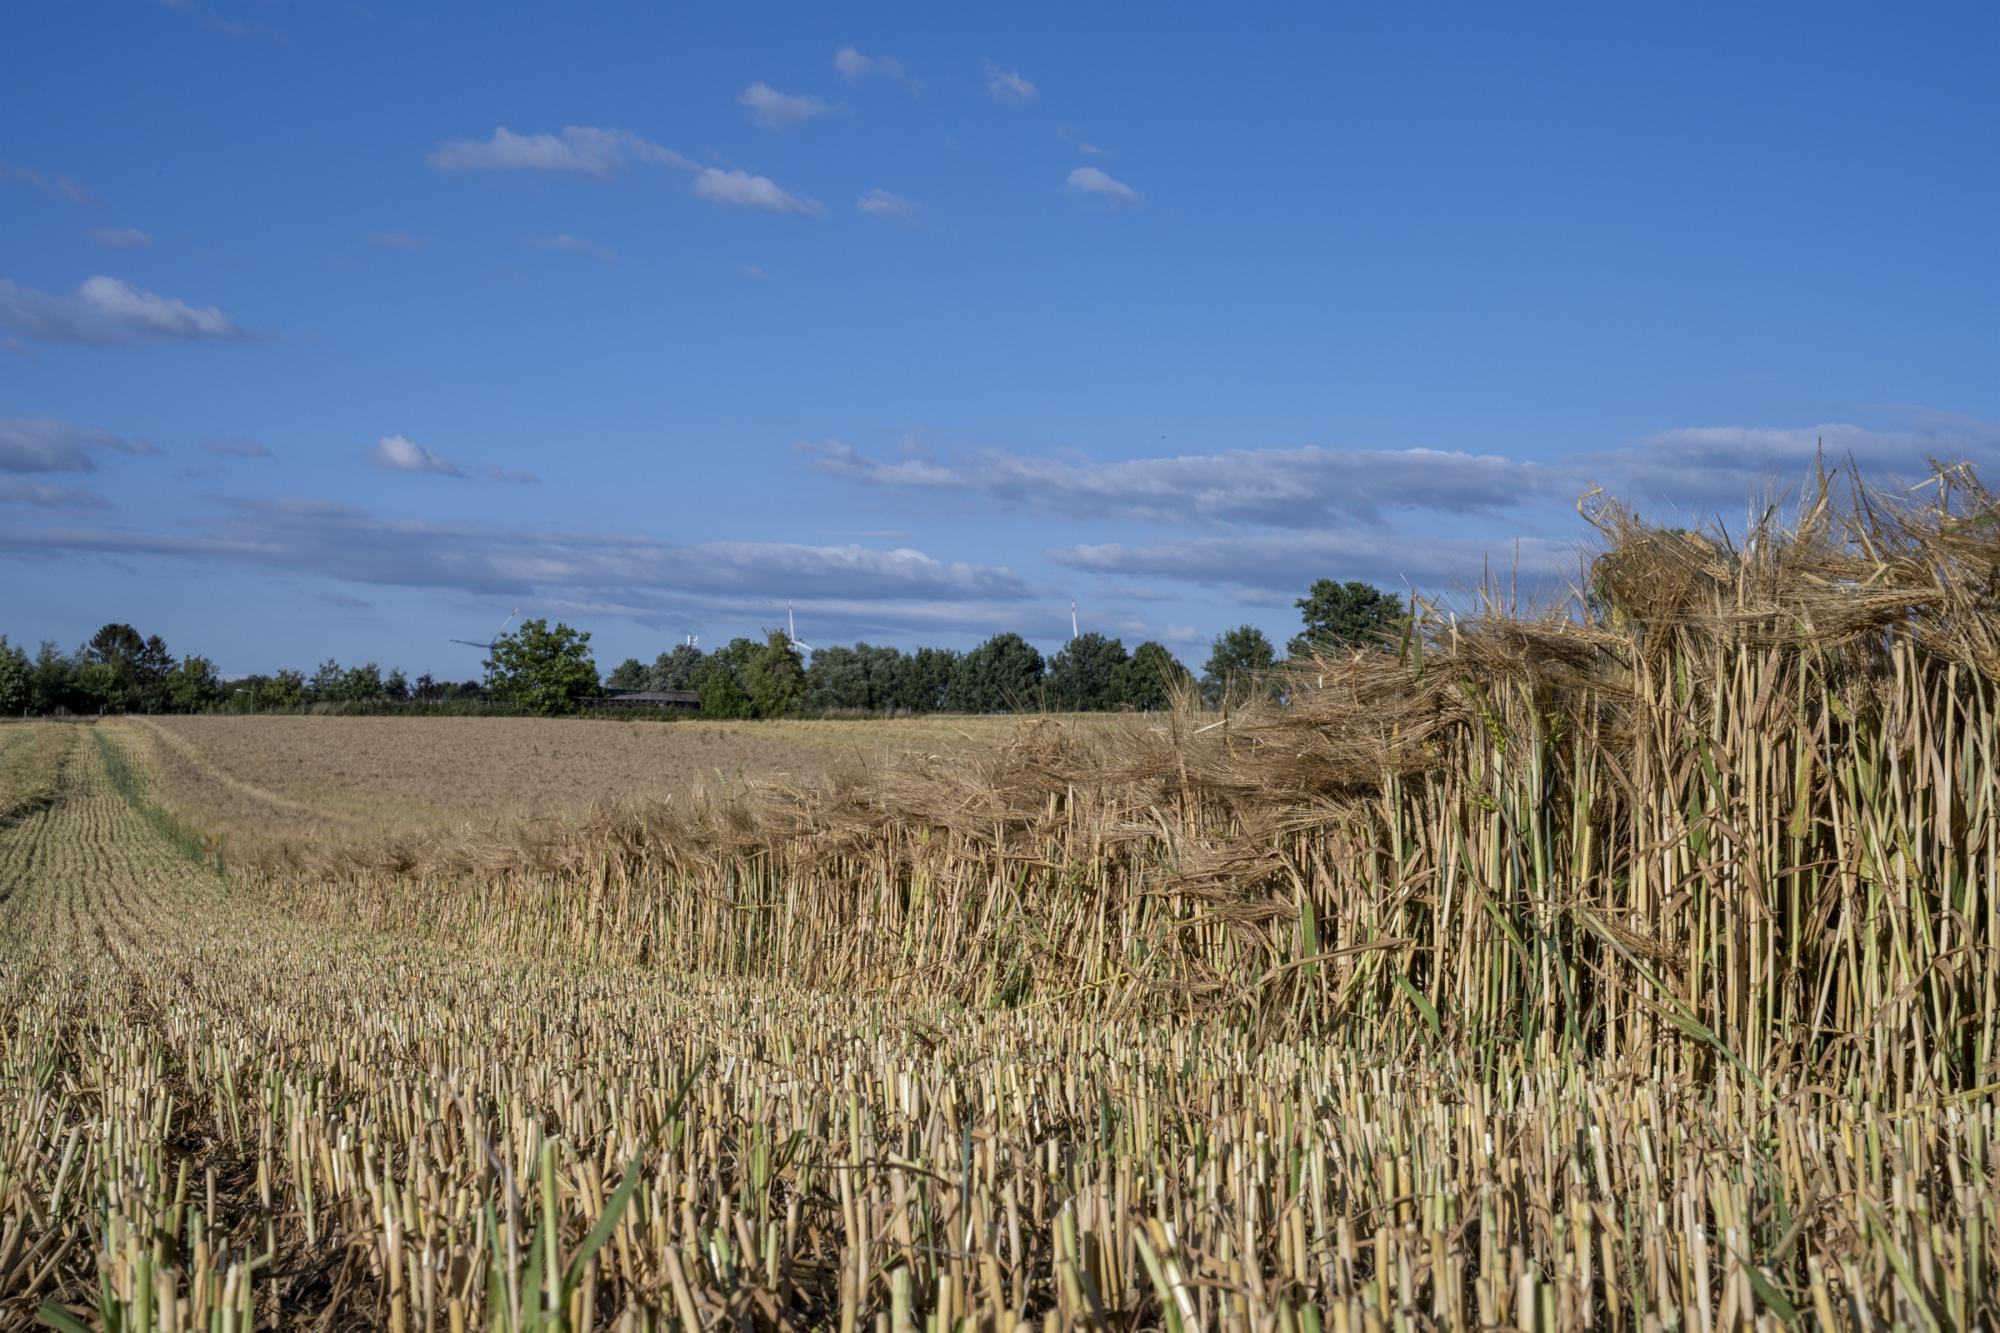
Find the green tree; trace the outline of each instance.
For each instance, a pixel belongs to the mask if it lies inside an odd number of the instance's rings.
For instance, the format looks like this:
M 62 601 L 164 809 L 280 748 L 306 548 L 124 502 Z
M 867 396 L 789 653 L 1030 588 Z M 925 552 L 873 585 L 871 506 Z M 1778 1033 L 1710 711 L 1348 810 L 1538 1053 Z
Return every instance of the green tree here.
M 346 676 L 344 670 L 334 658 L 322 662 L 307 683 L 307 687 L 315 701 L 326 702 L 337 702 L 342 698 Z
M 754 704 L 739 683 L 735 673 L 719 653 L 706 658 L 696 669 L 691 684 L 700 694 L 700 710 L 703 717 L 718 719 L 743 719 L 755 716 Z
M 60 650 L 53 641 L 41 641 L 31 672 L 29 708 L 31 712 L 42 715 L 81 710 L 85 705 L 80 693 L 77 661 Z
M 1105 711 L 1119 706 L 1118 683 L 1130 660 L 1122 641 L 1096 632 L 1086 632 L 1074 638 L 1050 660 L 1046 680 L 1050 706 L 1063 711 Z
M 355 703 L 375 703 L 384 698 L 387 692 L 378 664 L 371 662 L 346 670 L 341 681 L 338 694 L 339 701 Z
M 9 644 L 5 634 L 0 634 L 0 716 L 10 716 L 24 712 L 29 708 L 32 694 L 32 667 L 25 651 Z
M 869 682 L 864 660 L 856 649 L 839 646 L 829 646 L 815 651 L 806 673 L 807 688 L 804 703 L 805 708 L 814 713 L 867 709 L 869 705 Z
M 649 687 L 649 673 L 647 667 L 636 657 L 627 657 L 606 678 L 605 683 L 608 688 L 619 690 L 643 690 Z
M 954 711 L 977 713 L 1002 712 L 1037 704 L 1044 666 L 1042 654 L 1018 635 L 1010 632 L 998 634 L 957 660 L 946 694 L 946 705 Z
M 649 670 L 647 688 L 655 690 L 683 690 L 696 688 L 695 678 L 704 660 L 704 655 L 700 648 L 690 643 L 682 643 L 657 657 Z
M 1114 692 L 1118 705 L 1140 711 L 1160 711 L 1169 707 L 1175 695 L 1193 683 L 1191 673 L 1161 643 L 1147 640 L 1136 647 L 1128 661 L 1121 665 L 1114 682 Z
M 156 711 L 165 705 L 166 678 L 175 663 L 160 636 L 142 637 L 131 625 L 115 622 L 101 626 L 79 653 L 78 682 L 90 705 L 101 711 Z
M 389 700 L 399 703 L 409 700 L 411 687 L 403 670 L 398 667 L 391 670 L 384 682 L 384 689 Z
M 1213 640 L 1211 653 L 1204 667 L 1201 683 L 1203 698 L 1211 707 L 1240 704 L 1254 692 L 1268 690 L 1271 671 L 1275 661 L 1275 652 L 1268 638 L 1257 627 L 1247 624 L 1236 627 Z
M 1319 652 L 1376 644 L 1392 632 L 1406 613 L 1401 598 L 1360 581 L 1338 582 L 1323 578 L 1312 585 L 1306 597 L 1296 600 L 1304 621 L 1304 631 L 1292 639 L 1287 652 L 1295 659 Z
M 887 707 L 915 713 L 930 713 L 945 708 L 946 695 L 960 659 L 957 653 L 941 648 L 919 648 L 912 653 L 900 656 L 887 697 Z
M 216 706 L 223 697 L 222 682 L 212 662 L 203 656 L 190 655 L 182 659 L 169 675 L 166 684 L 167 702 L 176 711 L 186 713 L 206 711 Z
M 302 673 L 288 669 L 278 671 L 265 682 L 260 692 L 260 706 L 266 708 L 299 708 L 308 701 L 307 683 Z
M 771 630 L 764 645 L 748 659 L 740 673 L 742 687 L 751 700 L 757 716 L 768 718 L 780 717 L 792 712 L 804 697 L 807 689 L 807 677 L 802 657 L 783 630 Z
M 485 665 L 487 686 L 495 699 L 533 713 L 555 715 L 580 711 L 580 700 L 595 694 L 599 687 L 598 671 L 588 648 L 590 634 L 559 623 L 551 627 L 546 619 L 531 619 L 495 641 Z

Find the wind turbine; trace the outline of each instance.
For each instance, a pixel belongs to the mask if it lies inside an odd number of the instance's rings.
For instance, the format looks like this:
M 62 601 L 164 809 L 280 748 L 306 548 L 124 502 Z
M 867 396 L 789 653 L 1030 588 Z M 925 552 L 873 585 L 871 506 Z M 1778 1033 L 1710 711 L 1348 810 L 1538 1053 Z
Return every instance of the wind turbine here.
M 1072 623 L 1072 642 L 1076 640 L 1080 635 L 1078 626 L 1077 607 L 1075 600 L 1073 598 L 1071 607 Z
M 467 646 L 479 647 L 486 650 L 489 656 L 496 650 L 497 640 L 505 634 L 508 626 L 517 615 L 519 611 L 518 605 L 510 613 L 499 629 L 489 641 L 481 642 L 464 640 L 453 638 L 448 641 Z
M 795 629 L 794 607 L 792 601 L 788 598 L 787 619 L 787 637 L 789 645 L 793 648 L 808 654 L 813 652 L 812 647 L 796 638 Z

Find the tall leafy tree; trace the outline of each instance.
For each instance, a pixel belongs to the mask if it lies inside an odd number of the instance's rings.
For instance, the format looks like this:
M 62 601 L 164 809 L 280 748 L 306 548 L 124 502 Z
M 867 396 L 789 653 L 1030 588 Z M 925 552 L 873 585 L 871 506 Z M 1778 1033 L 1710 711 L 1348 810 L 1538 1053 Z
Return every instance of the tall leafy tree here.
M 315 700 L 332 702 L 341 699 L 347 674 L 335 659 L 329 658 L 321 663 L 307 682 L 307 687 Z
M 1256 627 L 1246 623 L 1215 638 L 1201 678 L 1202 696 L 1210 706 L 1241 703 L 1254 692 L 1266 689 L 1275 659 L 1275 652 L 1268 638 Z
M 25 711 L 30 707 L 32 692 L 32 668 L 25 650 L 9 644 L 5 634 L 0 634 L 0 716 L 11 716 Z
M 1192 681 L 1192 675 L 1165 646 L 1155 641 L 1146 641 L 1136 647 L 1128 661 L 1121 665 L 1114 681 L 1114 694 L 1119 705 L 1141 711 L 1157 711 L 1167 709 L 1176 693 L 1186 688 Z
M 766 643 L 748 659 L 740 674 L 741 684 L 760 717 L 773 718 L 787 715 L 796 709 L 807 693 L 807 676 L 801 655 L 783 630 L 773 630 L 768 633 Z
M 1296 600 L 1304 622 L 1304 630 L 1292 639 L 1287 651 L 1292 658 L 1377 643 L 1392 633 L 1406 612 L 1401 598 L 1361 581 L 1338 582 L 1323 578 L 1313 583 L 1306 597 Z
M 191 654 L 181 660 L 169 675 L 166 684 L 167 701 L 175 711 L 189 713 L 206 711 L 215 707 L 223 697 L 222 682 L 212 662 L 205 657 Z
M 950 650 L 937 648 L 920 648 L 900 658 L 888 697 L 888 707 L 909 712 L 926 713 L 937 711 L 946 706 L 946 695 L 959 661 L 959 655 Z
M 641 690 L 649 688 L 650 673 L 647 667 L 636 657 L 627 657 L 606 678 L 605 683 L 608 688 L 621 690 Z
M 1117 707 L 1121 701 L 1118 692 L 1121 674 L 1129 664 L 1129 657 L 1121 640 L 1088 631 L 1073 639 L 1049 661 L 1046 681 L 1048 700 L 1052 707 L 1065 711 L 1102 711 Z
M 338 691 L 338 701 L 354 703 L 374 703 L 386 697 L 386 687 L 378 664 L 370 662 L 363 665 L 347 669 L 343 674 Z
M 598 671 L 588 648 L 590 635 L 559 622 L 552 627 L 545 618 L 525 620 L 515 631 L 496 640 L 486 662 L 488 687 L 494 698 L 531 712 L 553 715 L 580 711 L 580 701 L 599 689 Z
M 1044 666 L 1042 655 L 1019 635 L 1009 632 L 997 635 L 964 655 L 956 664 L 946 694 L 947 707 L 959 712 L 990 713 L 1034 706 L 1038 701 Z
M 78 682 L 90 705 L 102 711 L 156 711 L 165 705 L 165 682 L 175 662 L 160 636 L 142 637 L 131 625 L 117 622 L 103 625 L 79 651 Z
M 690 684 L 700 694 L 700 709 L 702 716 L 715 719 L 738 719 L 754 717 L 755 711 L 753 703 L 738 681 L 728 662 L 718 653 L 707 657 L 696 669 Z
M 683 642 L 670 650 L 657 656 L 648 673 L 647 688 L 658 690 L 684 690 L 696 688 L 695 678 L 705 658 L 699 647 Z
M 814 712 L 861 710 L 869 707 L 869 684 L 864 662 L 856 649 L 834 645 L 816 650 L 806 671 L 807 685 L 803 706 Z
M 53 641 L 41 641 L 31 672 L 29 709 L 36 714 L 48 714 L 79 710 L 87 706 L 80 693 L 77 661 L 61 651 Z

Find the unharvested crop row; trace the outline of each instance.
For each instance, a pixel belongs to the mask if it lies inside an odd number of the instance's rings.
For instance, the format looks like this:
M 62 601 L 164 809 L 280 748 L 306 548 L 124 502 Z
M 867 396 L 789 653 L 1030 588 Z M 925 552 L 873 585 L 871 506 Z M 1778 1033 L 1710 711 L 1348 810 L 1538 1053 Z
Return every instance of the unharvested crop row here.
M 1840 522 L 1829 504 L 1736 550 L 1603 517 L 1615 540 L 1594 571 L 1593 618 L 1426 617 L 1393 653 L 1361 652 L 1295 679 L 1289 705 L 1213 723 L 1182 717 L 1077 744 L 1058 726 L 987 761 L 922 765 L 860 785 L 703 806 L 658 806 L 496 841 L 393 845 L 289 879 L 299 909 L 554 959 L 617 960 L 712 975 L 795 978 L 980 1004 L 1087 1003 L 1110 1012 L 1195 1012 L 1277 1023 L 1374 1057 L 1452 1050 L 1483 1067 L 1505 1056 L 1623 1061 L 1702 1080 L 1726 1066 L 1773 1092 L 1807 1083 L 1864 1088 L 1889 1102 L 1974 1089 L 2000 1077 L 2000 607 L 1991 501 L 1970 482 L 1957 510 L 1859 509 Z

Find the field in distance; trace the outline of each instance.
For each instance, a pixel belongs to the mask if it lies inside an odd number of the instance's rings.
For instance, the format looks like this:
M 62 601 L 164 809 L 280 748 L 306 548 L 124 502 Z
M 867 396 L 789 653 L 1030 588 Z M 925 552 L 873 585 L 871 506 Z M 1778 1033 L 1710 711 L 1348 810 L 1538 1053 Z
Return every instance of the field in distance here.
M 195 829 L 265 842 L 397 837 L 573 814 L 611 802 L 729 795 L 755 783 L 802 784 L 856 777 L 912 757 L 983 753 L 1020 734 L 1031 721 L 1011 716 L 749 722 L 427 717 L 209 716 L 122 719 L 108 724 L 132 733 L 157 776 L 162 800 Z M 1100 728 L 1122 725 L 1116 718 L 1058 718 L 1060 726 Z

